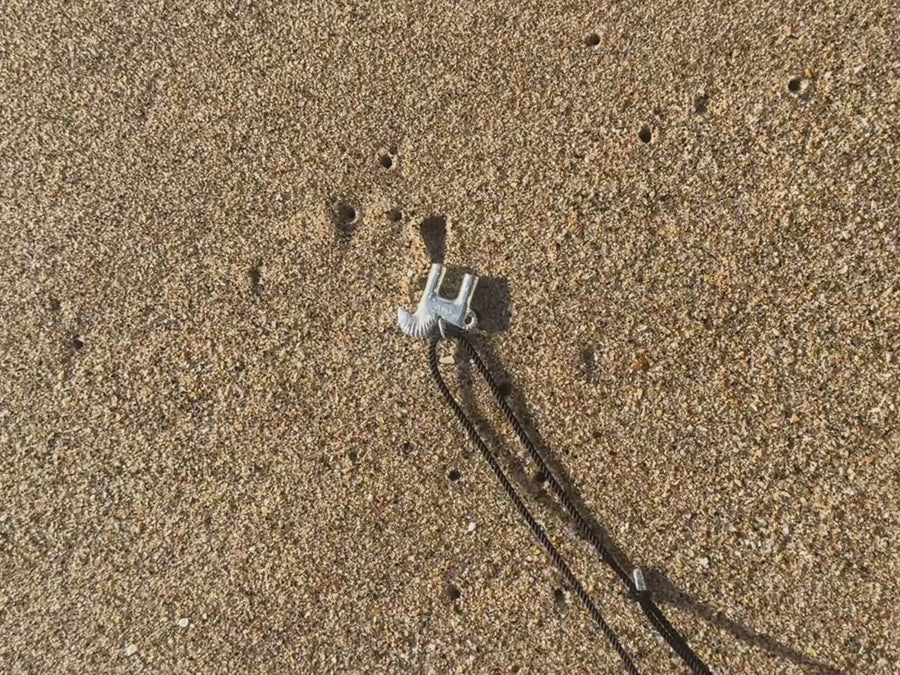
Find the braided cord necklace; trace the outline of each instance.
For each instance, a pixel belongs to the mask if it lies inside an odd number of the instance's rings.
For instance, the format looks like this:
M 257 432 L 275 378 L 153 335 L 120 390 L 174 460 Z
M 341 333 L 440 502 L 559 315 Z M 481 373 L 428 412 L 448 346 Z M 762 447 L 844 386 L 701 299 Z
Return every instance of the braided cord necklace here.
M 542 548 L 571 588 L 620 659 L 626 671 L 634 675 L 640 673 L 632 657 L 601 613 L 596 604 L 520 496 L 501 465 L 496 454 L 478 432 L 475 424 L 453 395 L 440 372 L 436 348 L 442 340 L 454 340 L 485 381 L 497 405 L 547 482 L 556 499 L 574 523 L 580 534 L 592 545 L 601 561 L 612 569 L 625 586 L 630 597 L 636 600 L 652 627 L 669 645 L 694 675 L 712 675 L 710 670 L 667 619 L 653 599 L 641 570 L 636 568 L 631 575 L 601 540 L 577 506 L 525 430 L 490 371 L 473 345 L 462 333 L 475 325 L 476 317 L 468 306 L 478 278 L 468 274 L 464 276 L 458 296 L 453 301 L 440 297 L 438 291 L 443 275 L 443 265 L 433 264 L 422 298 L 415 315 L 400 309 L 397 322 L 406 334 L 416 337 L 429 337 L 428 356 L 430 372 L 444 400 L 490 467 L 504 491 Z

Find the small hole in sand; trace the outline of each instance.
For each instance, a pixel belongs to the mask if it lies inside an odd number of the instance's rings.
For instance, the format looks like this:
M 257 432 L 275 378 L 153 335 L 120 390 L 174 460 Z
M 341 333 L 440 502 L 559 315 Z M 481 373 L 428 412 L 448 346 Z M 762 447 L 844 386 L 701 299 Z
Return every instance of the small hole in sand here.
M 337 204 L 335 211 L 335 227 L 338 235 L 343 237 L 348 238 L 353 234 L 359 215 L 357 208 L 349 202 L 344 201 Z
M 696 113 L 701 115 L 706 113 L 708 109 L 708 102 L 709 100 L 707 96 L 702 95 L 695 98 L 694 109 Z
M 256 264 L 251 267 L 248 274 L 251 282 L 251 290 L 254 295 L 258 296 L 262 296 L 262 268 L 261 264 Z
M 502 381 L 498 383 L 498 389 L 501 396 L 505 398 L 509 397 L 512 392 L 512 386 L 510 382 L 506 381 Z
M 393 157 L 389 154 L 382 154 L 379 159 L 379 162 L 382 167 L 386 169 L 390 169 L 394 166 L 394 161 Z
M 599 45 L 601 40 L 599 35 L 596 33 L 591 33 L 585 37 L 585 44 L 590 47 L 595 47 Z
M 402 219 L 402 212 L 398 209 L 395 208 L 390 210 L 387 214 L 387 218 L 392 222 L 400 222 Z
M 448 476 L 449 480 L 453 481 L 457 481 L 461 478 L 461 474 L 458 470 L 454 469 L 453 469 L 448 472 L 447 476 Z
M 639 138 L 644 143 L 650 143 L 652 139 L 652 133 L 648 125 L 643 125 L 640 130 L 638 134 Z
M 77 350 L 81 350 L 85 345 L 83 339 L 79 336 L 74 336 L 72 339 L 72 346 Z
M 461 596 L 461 592 L 459 588 L 452 584 L 448 584 L 445 590 L 446 596 L 452 601 L 458 600 Z
M 61 302 L 55 297 L 51 297 L 49 300 L 49 304 L 50 310 L 54 312 L 58 312 L 61 308 Z
M 547 474 L 542 470 L 540 470 L 535 473 L 534 477 L 534 481 L 539 484 L 543 485 L 543 484 L 547 483 L 548 479 Z
M 793 93 L 797 93 L 801 91 L 802 85 L 802 80 L 799 78 L 794 78 L 789 81 L 787 86 L 789 91 Z
M 443 263 L 446 250 L 446 234 L 447 226 L 445 217 L 440 215 L 435 215 L 424 219 L 420 226 L 420 232 L 431 262 Z
M 561 588 L 555 588 L 553 592 L 554 600 L 559 604 L 564 604 L 566 599 L 565 591 Z

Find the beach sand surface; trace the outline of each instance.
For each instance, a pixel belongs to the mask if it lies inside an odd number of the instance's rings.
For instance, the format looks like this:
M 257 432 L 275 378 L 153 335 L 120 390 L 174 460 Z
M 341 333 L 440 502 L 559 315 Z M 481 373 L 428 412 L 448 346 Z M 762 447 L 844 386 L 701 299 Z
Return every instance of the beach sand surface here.
M 369 2 L 28 3 L 10 0 L 0 23 L 0 670 L 7 673 L 619 673 L 622 666 L 537 544 L 439 396 L 427 370 L 427 344 L 397 331 L 397 306 L 414 308 L 432 259 L 479 274 L 480 329 L 471 336 L 509 391 L 509 398 L 627 567 L 642 567 L 663 610 L 715 673 L 900 673 L 900 425 L 898 419 L 900 372 L 900 17 L 887 0 L 834 2 Z M 446 343 L 441 372 L 488 428 L 515 483 L 644 673 L 685 672 L 614 578 L 561 514 L 465 361 Z

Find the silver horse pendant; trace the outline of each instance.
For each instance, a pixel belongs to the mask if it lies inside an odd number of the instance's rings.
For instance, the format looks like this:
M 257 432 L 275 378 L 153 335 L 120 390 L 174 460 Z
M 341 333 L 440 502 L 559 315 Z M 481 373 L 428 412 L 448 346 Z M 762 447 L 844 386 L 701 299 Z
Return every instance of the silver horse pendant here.
M 403 308 L 398 308 L 398 325 L 406 335 L 417 338 L 428 337 L 438 325 L 439 320 L 463 330 L 471 330 L 477 324 L 477 317 L 469 306 L 479 277 L 469 274 L 463 275 L 457 298 L 450 300 L 439 295 L 439 291 L 444 275 L 444 265 L 434 262 L 431 267 L 421 299 L 415 312 L 411 314 Z

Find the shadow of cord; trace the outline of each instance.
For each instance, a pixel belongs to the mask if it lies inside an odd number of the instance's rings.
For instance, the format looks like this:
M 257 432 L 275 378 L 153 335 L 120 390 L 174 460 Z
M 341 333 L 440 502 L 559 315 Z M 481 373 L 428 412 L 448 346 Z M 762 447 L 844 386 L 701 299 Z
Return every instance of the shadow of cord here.
M 783 644 L 768 635 L 754 631 L 706 604 L 690 597 L 676 589 L 664 572 L 657 568 L 647 568 L 645 572 L 649 587 L 658 601 L 691 612 L 711 625 L 724 630 L 743 643 L 762 650 L 771 656 L 787 660 L 821 675 L 846 675 L 845 671 L 815 660 L 798 650 Z M 542 456 L 577 509 L 612 557 L 616 558 L 627 571 L 635 566 L 588 509 L 565 468 L 552 453 L 538 432 L 529 413 L 521 388 L 504 368 L 488 343 L 479 339 L 476 348 L 498 383 L 510 383 L 510 393 L 506 398 L 508 403 Z M 507 466 L 513 480 L 527 494 L 552 511 L 579 539 L 585 539 L 577 530 L 573 521 L 549 492 L 536 484 L 530 477 L 524 463 L 505 449 L 478 410 L 473 389 L 473 376 L 471 364 L 466 358 L 459 365 L 459 384 L 462 403 L 482 436 Z

